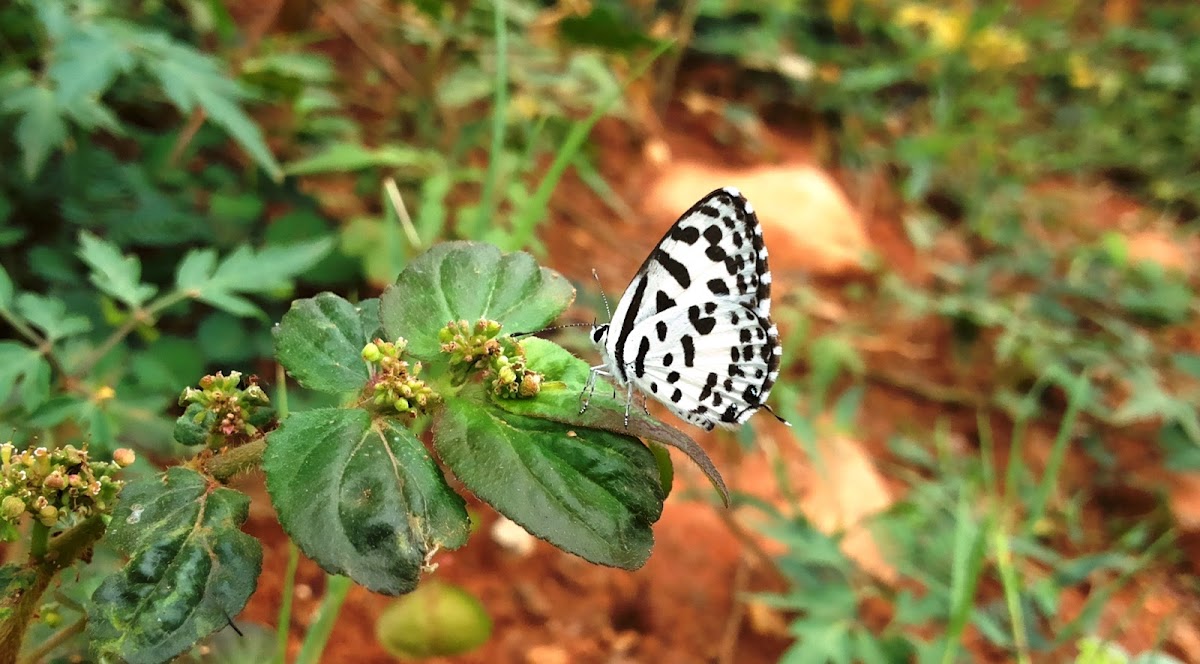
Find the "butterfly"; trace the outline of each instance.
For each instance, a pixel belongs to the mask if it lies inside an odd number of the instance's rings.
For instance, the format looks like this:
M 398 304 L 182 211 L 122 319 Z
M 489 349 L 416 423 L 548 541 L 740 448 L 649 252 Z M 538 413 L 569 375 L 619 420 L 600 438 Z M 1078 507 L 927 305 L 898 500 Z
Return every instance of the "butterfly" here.
M 679 217 L 649 254 L 622 295 L 609 323 L 592 325 L 591 338 L 599 349 L 603 363 L 591 368 L 581 399 L 581 413 L 586 411 L 598 376 L 607 376 L 626 389 L 626 426 L 635 389 L 661 402 L 678 417 L 711 432 L 714 427 L 735 428 L 763 407 L 786 424 L 765 402 L 780 373 L 781 349 L 778 331 L 770 316 L 771 275 L 761 227 L 751 205 L 735 187 L 726 187 L 710 192 Z

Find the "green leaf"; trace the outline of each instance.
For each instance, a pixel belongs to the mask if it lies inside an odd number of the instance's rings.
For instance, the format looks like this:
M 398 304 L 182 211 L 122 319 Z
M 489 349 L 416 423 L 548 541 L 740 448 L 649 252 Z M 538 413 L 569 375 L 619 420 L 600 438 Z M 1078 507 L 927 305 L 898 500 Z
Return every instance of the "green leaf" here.
M 35 177 L 52 151 L 62 145 L 67 137 L 67 129 L 53 91 L 45 85 L 32 85 L 21 87 L 6 96 L 0 104 L 0 112 L 16 114 L 20 116 L 15 129 L 16 142 L 23 152 L 23 165 L 26 176 L 31 179 Z
M 331 293 L 321 293 L 315 297 L 295 301 L 280 323 L 273 331 L 277 359 L 303 387 L 323 392 L 337 394 L 361 390 L 369 378 L 367 366 L 361 356 L 364 345 L 369 341 L 360 308 Z
M 340 142 L 329 146 L 319 153 L 290 163 L 284 169 L 285 174 L 300 176 L 327 173 L 341 173 L 369 169 L 386 168 L 390 169 L 403 168 L 410 169 L 421 175 L 443 171 L 443 160 L 436 152 L 399 145 L 387 145 L 376 148 L 369 148 L 357 143 Z
M 650 526 L 660 517 L 664 493 L 654 455 L 636 439 L 589 428 L 576 427 L 506 412 L 492 403 L 481 384 L 469 384 L 456 398 L 448 399 L 435 424 L 434 444 L 442 460 L 475 494 L 534 535 L 594 563 L 638 570 L 649 556 L 654 541 Z
M 173 437 L 180 445 L 191 446 L 206 444 L 217 414 L 198 403 L 190 403 L 182 415 L 176 419 L 173 430 Z
M 16 310 L 26 320 L 43 331 L 50 342 L 89 331 L 91 327 L 91 321 L 85 316 L 68 314 L 65 304 L 59 299 L 47 297 L 34 293 L 22 293 L 16 300 Z
M 56 40 L 47 73 L 54 84 L 63 108 L 88 100 L 101 98 L 119 75 L 131 71 L 135 64 L 125 33 L 125 24 L 117 21 L 108 20 L 95 22 L 73 21 L 68 32 Z
M 599 386 L 591 396 L 587 412 L 579 414 L 580 397 L 589 373 L 588 365 L 554 343 L 539 338 L 529 338 L 522 342 L 529 367 L 544 374 L 541 392 L 533 399 L 496 400 L 497 406 L 512 413 L 554 421 L 575 426 L 606 430 L 619 435 L 630 435 L 677 448 L 697 464 L 720 494 L 725 504 L 729 503 L 728 489 L 715 465 L 701 447 L 684 433 L 651 417 L 635 404 L 630 408 L 628 428 L 625 424 L 625 399 L 622 393 L 613 398 L 605 386 Z
M 245 95 L 236 81 L 228 77 L 217 60 L 161 33 L 146 33 L 141 36 L 139 45 L 150 54 L 143 60 L 147 69 L 157 79 L 168 99 L 183 113 L 190 113 L 198 106 L 206 112 L 208 118 L 221 127 L 275 180 L 282 180 L 282 170 L 266 143 L 260 129 L 237 103 Z
M 157 292 L 156 286 L 141 283 L 141 264 L 136 256 L 123 256 L 116 246 L 101 239 L 85 230 L 80 235 L 80 248 L 77 255 L 91 268 L 90 280 L 99 289 L 133 308 L 138 308 Z
M 323 238 L 313 241 L 281 246 L 271 246 L 258 251 L 244 245 L 236 249 L 218 264 L 216 252 L 211 250 L 195 250 L 187 254 L 177 268 L 176 285 L 191 297 L 241 316 L 253 316 L 262 314 L 258 307 L 238 294 L 243 293 L 267 293 L 288 288 L 295 277 L 321 260 L 332 247 L 333 239 Z
M 36 350 L 11 341 L 0 341 L 0 403 L 5 402 L 15 390 L 20 394 L 23 406 L 31 413 L 49 398 L 51 371 L 49 364 Z
M 380 314 L 384 329 L 389 339 L 403 336 L 409 341 L 408 352 L 415 357 L 427 360 L 436 357 L 440 351 L 437 332 L 451 320 L 474 321 L 485 317 L 502 323 L 508 332 L 532 331 L 542 328 L 564 311 L 574 299 L 575 291 L 568 281 L 557 272 L 538 266 L 532 256 L 523 252 L 503 254 L 494 246 L 472 242 L 451 242 L 437 245 L 414 260 L 380 298 Z
M 642 31 L 635 29 L 637 22 L 632 9 L 624 9 L 620 11 L 611 5 L 593 5 L 591 10 L 586 16 L 568 16 L 561 21 L 559 27 L 560 37 L 579 46 L 594 46 L 606 51 L 631 52 L 637 49 L 657 46 L 659 42 Z
M 132 482 L 124 488 L 108 530 L 108 540 L 131 559 L 122 570 L 108 577 L 93 594 L 86 629 L 93 648 L 101 657 L 116 656 L 132 664 L 159 662 L 175 657 L 209 634 L 225 625 L 242 610 L 255 588 L 262 564 L 262 548 L 257 540 L 239 530 L 248 516 L 249 498 L 235 490 L 213 486 L 203 476 L 191 470 L 175 466 L 162 475 Z
M 395 595 L 415 589 L 426 555 L 438 548 L 456 548 L 466 542 L 470 524 L 463 500 L 448 485 L 423 444 L 406 428 L 392 420 L 373 419 L 368 412 L 358 409 L 325 408 L 294 414 L 269 436 L 263 466 L 267 479 L 267 487 L 283 527 L 303 552 L 329 573 L 343 575 L 376 592 Z

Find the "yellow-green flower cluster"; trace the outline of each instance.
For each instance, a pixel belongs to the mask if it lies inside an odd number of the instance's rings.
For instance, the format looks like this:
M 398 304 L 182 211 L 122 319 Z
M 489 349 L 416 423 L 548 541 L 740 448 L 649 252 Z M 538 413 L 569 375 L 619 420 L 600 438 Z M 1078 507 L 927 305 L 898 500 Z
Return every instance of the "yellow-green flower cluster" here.
M 442 352 L 450 355 L 450 363 L 456 382 L 463 382 L 472 372 L 487 369 L 490 386 L 494 393 L 502 398 L 531 398 L 539 392 L 543 375 L 527 368 L 523 347 L 510 337 L 498 337 L 502 324 L 491 320 L 481 319 L 472 325 L 464 320 L 450 322 L 438 332 Z
M 446 326 L 439 331 L 439 340 L 442 352 L 450 355 L 449 361 L 457 383 L 464 379 L 474 371 L 484 366 L 484 362 L 502 353 L 500 343 L 496 338 L 502 328 L 499 322 L 481 319 L 472 325 L 465 320 L 447 322 Z
M 415 415 L 426 411 L 428 407 L 437 402 L 439 397 L 424 381 L 418 378 L 422 368 L 421 362 L 416 362 L 411 365 L 401 357 L 407 346 L 406 339 L 399 338 L 394 342 L 385 342 L 381 338 L 369 343 L 363 348 L 361 355 L 373 368 L 373 402 L 380 406 L 393 407 L 398 413 Z
M 537 395 L 540 390 L 543 375 L 527 368 L 523 352 L 518 344 L 512 344 L 516 352 L 515 357 L 511 358 L 507 352 L 494 357 L 491 363 L 492 375 L 491 385 L 493 392 L 502 398 L 530 398 Z
M 113 452 L 113 462 L 90 461 L 86 447 L 79 449 L 71 445 L 53 449 L 41 447 L 20 451 L 9 441 L 0 446 L 0 518 L 15 524 L 26 512 L 49 528 L 71 513 L 83 517 L 110 511 L 123 483 L 114 477 L 119 469 L 131 465 L 136 458 L 132 450 L 122 448 Z
M 210 413 L 216 417 L 216 425 L 213 429 L 208 443 L 210 447 L 220 447 L 231 442 L 231 438 L 244 440 L 256 436 L 260 430 L 249 422 L 256 410 L 268 406 L 270 402 L 266 394 L 257 383 L 257 377 L 251 376 L 246 387 L 240 388 L 242 373 L 233 370 L 227 377 L 221 372 L 203 377 L 199 383 L 200 389 L 186 387 L 179 399 L 179 405 L 194 403 L 201 405 L 205 410 L 196 416 L 196 422 L 201 422 Z

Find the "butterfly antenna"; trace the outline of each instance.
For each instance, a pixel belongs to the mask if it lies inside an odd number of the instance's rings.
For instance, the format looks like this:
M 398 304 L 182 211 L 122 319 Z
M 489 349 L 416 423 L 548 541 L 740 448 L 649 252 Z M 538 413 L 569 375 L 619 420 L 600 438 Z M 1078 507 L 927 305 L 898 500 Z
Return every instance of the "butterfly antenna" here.
M 572 323 L 548 327 L 533 331 L 512 333 L 509 336 L 513 338 L 519 338 L 539 334 L 543 332 L 573 327 L 590 326 L 594 326 L 594 323 Z
M 597 283 L 600 295 L 604 303 L 609 320 L 612 320 L 612 312 L 597 271 L 593 267 L 592 272 L 593 276 Z
M 791 423 L 782 417 L 778 414 L 768 405 L 764 403 L 760 406 L 766 410 L 779 421 L 785 425 L 791 427 Z

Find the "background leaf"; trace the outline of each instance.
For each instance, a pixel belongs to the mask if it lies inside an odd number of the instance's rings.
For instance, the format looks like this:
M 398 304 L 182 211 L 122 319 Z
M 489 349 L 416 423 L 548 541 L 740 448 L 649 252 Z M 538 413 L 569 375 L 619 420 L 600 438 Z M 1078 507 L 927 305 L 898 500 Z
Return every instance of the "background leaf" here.
M 331 250 L 333 241 L 327 238 L 283 246 L 271 246 L 258 251 L 242 245 L 218 264 L 216 252 L 209 250 L 191 251 L 177 267 L 176 285 L 194 298 L 239 316 L 254 316 L 262 314 L 257 306 L 239 295 L 245 293 L 264 293 L 288 288 L 292 279 L 322 259 Z
M 131 482 L 124 488 L 111 522 L 107 539 L 132 558 L 122 570 L 108 577 L 94 593 L 86 631 L 94 649 L 103 656 L 117 656 L 132 664 L 162 662 L 187 650 L 194 642 L 222 627 L 243 608 L 255 588 L 263 560 L 260 542 L 239 530 L 248 515 L 249 497 L 225 487 L 213 488 L 205 478 L 192 470 L 175 466 L 162 475 Z
M 96 287 L 133 308 L 139 307 L 158 291 L 154 286 L 141 283 L 141 264 L 136 256 L 123 256 L 117 247 L 85 231 L 80 234 L 80 248 L 78 255 L 91 269 L 90 280 Z
M 397 596 L 415 588 L 425 556 L 436 547 L 455 549 L 466 542 L 470 525 L 463 499 L 451 490 L 423 444 L 405 427 L 388 419 L 373 419 L 365 410 L 328 408 L 292 414 L 269 437 L 263 465 L 271 498 L 284 528 L 303 552 L 330 573 L 343 575 L 376 592 Z
M 54 93 L 48 86 L 37 85 L 22 89 L 0 101 L 0 111 L 19 114 L 15 135 L 16 141 L 22 152 L 22 163 L 26 176 L 31 179 L 35 177 L 45 162 L 52 150 L 58 148 L 67 138 L 67 128 L 59 112 Z
M 437 356 L 440 350 L 437 333 L 448 321 L 465 319 L 470 322 L 486 318 L 500 322 L 507 333 L 541 329 L 566 310 L 574 298 L 575 290 L 565 278 L 550 269 L 539 267 L 533 257 L 523 252 L 504 254 L 491 245 L 471 242 L 449 242 L 437 245 L 413 261 L 380 297 L 380 316 L 388 338 L 404 337 L 409 341 L 408 352 L 415 357 L 427 360 Z

